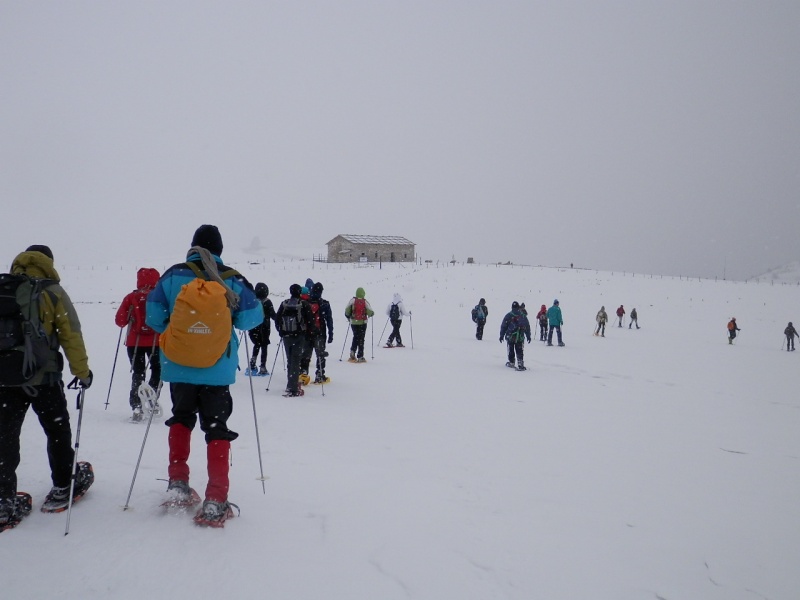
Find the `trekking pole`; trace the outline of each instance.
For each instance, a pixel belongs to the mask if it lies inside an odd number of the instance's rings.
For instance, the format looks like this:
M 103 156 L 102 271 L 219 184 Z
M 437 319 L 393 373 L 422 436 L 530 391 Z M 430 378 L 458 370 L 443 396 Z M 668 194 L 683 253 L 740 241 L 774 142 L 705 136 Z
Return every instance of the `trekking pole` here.
M 266 495 L 265 484 L 266 477 L 264 475 L 259 432 L 253 385 L 252 369 L 249 379 L 250 389 L 252 402 L 255 428 L 258 455 L 260 470 L 260 477 L 259 479 L 262 483 L 262 491 Z M 249 347 L 247 339 L 245 337 L 245 348 L 247 360 L 249 365 L 250 358 Z
M 374 362 L 374 347 L 375 349 L 374 340 L 374 319 L 370 319 L 371 325 L 371 341 L 372 347 L 371 351 L 372 355 L 371 357 Z
M 135 468 L 132 479 L 129 491 L 123 510 L 128 510 L 130 501 L 143 454 L 149 432 L 156 410 L 153 404 L 153 397 L 157 403 L 157 392 L 148 384 L 146 388 L 143 383 L 139 389 L 138 394 L 143 405 L 148 402 L 150 406 L 150 414 Z
M 409 315 L 409 322 L 410 328 L 411 342 L 411 346 L 412 350 L 414 349 L 413 334 L 413 318 L 410 312 Z
M 118 352 L 120 347 L 123 328 L 120 328 L 120 332 L 116 349 L 115 356 L 113 364 L 112 371 L 110 378 L 109 387 L 107 397 L 105 404 L 105 410 L 107 410 L 109 403 L 110 397 L 116 365 L 117 364 Z
M 137 333 L 135 340 L 134 350 L 133 355 L 131 359 L 130 373 L 135 373 L 135 365 L 138 352 L 139 348 L 139 342 L 140 334 Z
M 82 421 L 85 391 L 86 388 L 79 386 L 77 376 L 68 386 L 69 389 L 79 389 L 77 398 L 78 414 L 72 470 L 66 525 L 65 532 L 65 536 L 69 534 L 72 505 L 73 505 L 73 497 L 77 472 L 79 445 Z
M 784 344 L 786 342 L 786 338 L 784 336 L 783 342 L 782 340 L 781 351 L 783 350 Z M 787 349 L 788 351 L 788 347 L 787 345 Z
M 339 361 L 341 362 L 346 344 L 347 339 L 349 335 L 350 330 L 349 323 L 346 331 L 346 335 L 343 344 L 342 350 L 341 352 Z
M 273 364 L 273 368 L 270 373 L 270 377 L 267 384 L 266 391 L 269 391 L 269 387 L 271 383 L 272 377 L 274 374 L 275 366 L 277 361 L 278 355 L 280 352 L 283 340 L 282 337 L 279 342 L 278 348 L 276 348 L 276 352 L 275 357 Z
M 382 332 L 379 338 L 378 345 L 380 345 L 383 335 L 385 332 L 385 330 L 388 325 L 390 319 L 391 318 L 387 317 L 387 320 Z

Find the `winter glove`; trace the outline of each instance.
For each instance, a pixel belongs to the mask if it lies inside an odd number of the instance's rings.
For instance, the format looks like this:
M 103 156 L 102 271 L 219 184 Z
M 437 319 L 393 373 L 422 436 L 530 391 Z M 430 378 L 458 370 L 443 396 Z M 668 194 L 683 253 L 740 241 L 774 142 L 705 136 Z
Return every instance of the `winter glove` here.
M 504 340 L 505 339 L 501 336 L 499 339 L 500 342 L 502 343 Z
M 93 374 L 90 369 L 88 376 L 83 378 L 75 377 L 70 382 L 67 387 L 73 389 L 79 387 L 83 389 L 87 389 L 91 386 L 93 379 Z
M 333 340 L 333 335 L 332 333 L 328 336 L 327 343 L 330 344 L 331 344 Z

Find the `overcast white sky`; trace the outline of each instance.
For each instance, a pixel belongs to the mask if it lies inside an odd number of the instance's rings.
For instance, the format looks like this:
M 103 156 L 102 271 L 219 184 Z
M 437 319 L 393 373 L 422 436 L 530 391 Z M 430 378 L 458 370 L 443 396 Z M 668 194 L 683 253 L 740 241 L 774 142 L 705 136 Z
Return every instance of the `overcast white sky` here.
M 30 243 L 50 243 L 59 263 L 128 258 L 148 246 L 181 256 L 199 223 L 218 224 L 228 248 L 244 248 L 256 234 L 265 246 L 321 248 L 338 233 L 402 235 L 417 243 L 421 258 L 516 262 L 656 273 L 746 278 L 800 257 L 800 2 L 742 1 L 585 2 L 433 1 L 59 1 L 23 2 L 0 0 L 0 194 L 5 214 L 0 249 L 6 261 Z

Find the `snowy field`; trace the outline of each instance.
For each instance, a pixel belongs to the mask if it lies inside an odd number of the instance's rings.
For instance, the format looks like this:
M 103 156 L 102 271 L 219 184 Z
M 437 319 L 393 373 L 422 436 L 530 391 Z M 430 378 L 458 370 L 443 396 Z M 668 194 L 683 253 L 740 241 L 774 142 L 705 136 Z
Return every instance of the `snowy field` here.
M 229 425 L 241 435 L 233 444 L 230 498 L 242 511 L 221 530 L 195 528 L 189 516 L 164 516 L 159 506 L 166 489 L 167 429 L 160 418 L 151 428 L 128 511 L 123 510 L 146 427 L 127 422 L 129 375 L 125 350 L 120 350 L 109 406 L 104 408 L 119 332 L 112 321 L 119 302 L 134 286 L 136 267 L 163 268 L 181 259 L 178 255 L 153 264 L 59 270 L 82 320 L 95 382 L 87 393 L 79 456 L 95 465 L 96 483 L 73 511 L 69 536 L 64 537 L 66 514 L 46 515 L 37 510 L 50 486 L 43 434 L 32 411 L 25 422 L 18 487 L 34 496 L 35 510 L 17 529 L 0 534 L 4 599 L 269 598 L 275 600 L 490 600 L 639 600 L 792 600 L 800 595 L 800 403 L 795 385 L 800 353 L 780 351 L 787 321 L 800 321 L 799 286 L 668 278 L 578 270 L 476 265 L 329 266 L 300 261 L 253 265 L 224 256 L 253 282 L 267 282 L 276 307 L 294 282 L 321 281 L 334 310 L 335 328 L 328 369 L 331 385 L 308 387 L 304 398 L 282 398 L 286 380 L 279 356 L 269 392 L 266 379 L 254 379 L 254 401 L 243 373 L 232 388 L 236 409 Z M 504 368 L 506 346 L 498 341 L 499 323 L 514 299 L 526 303 L 532 313 L 557 297 L 563 310 L 565 348 L 525 345 L 527 373 Z M 342 308 L 360 285 L 378 314 L 367 336 L 367 365 L 339 362 L 347 329 Z M 407 349 L 380 349 L 387 304 L 398 291 L 413 314 L 401 328 Z M 204 442 L 198 427 L 193 436 L 192 485 L 202 492 L 206 483 Z M 469 309 L 484 296 L 491 311 L 483 342 L 476 341 Z M 612 314 L 618 305 L 638 309 L 641 330 L 617 329 Z M 595 313 L 604 304 L 612 319 L 605 338 L 593 337 Z M 743 331 L 733 347 L 726 340 L 726 322 L 734 315 Z M 257 421 L 266 483 L 262 492 L 255 425 Z M 272 368 L 278 338 L 274 333 L 267 366 Z

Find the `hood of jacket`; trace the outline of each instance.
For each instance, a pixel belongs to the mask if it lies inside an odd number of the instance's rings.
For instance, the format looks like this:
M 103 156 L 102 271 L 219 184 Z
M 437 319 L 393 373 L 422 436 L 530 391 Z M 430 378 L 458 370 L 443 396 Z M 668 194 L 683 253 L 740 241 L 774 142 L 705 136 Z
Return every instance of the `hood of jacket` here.
M 360 288 L 357 288 L 355 296 L 361 299 L 365 298 L 365 291 L 362 287 L 358 287 Z
M 35 251 L 27 251 L 21 253 L 13 260 L 11 271 L 14 274 L 24 274 L 34 278 L 46 278 L 60 281 L 60 277 L 53 264 L 53 260 L 41 252 Z
M 402 298 L 400 294 L 398 293 L 394 293 L 392 303 L 395 304 L 399 304 L 402 302 Z
M 150 290 L 154 288 L 160 277 L 159 272 L 153 268 L 140 268 L 137 273 L 137 288 L 141 290 Z

